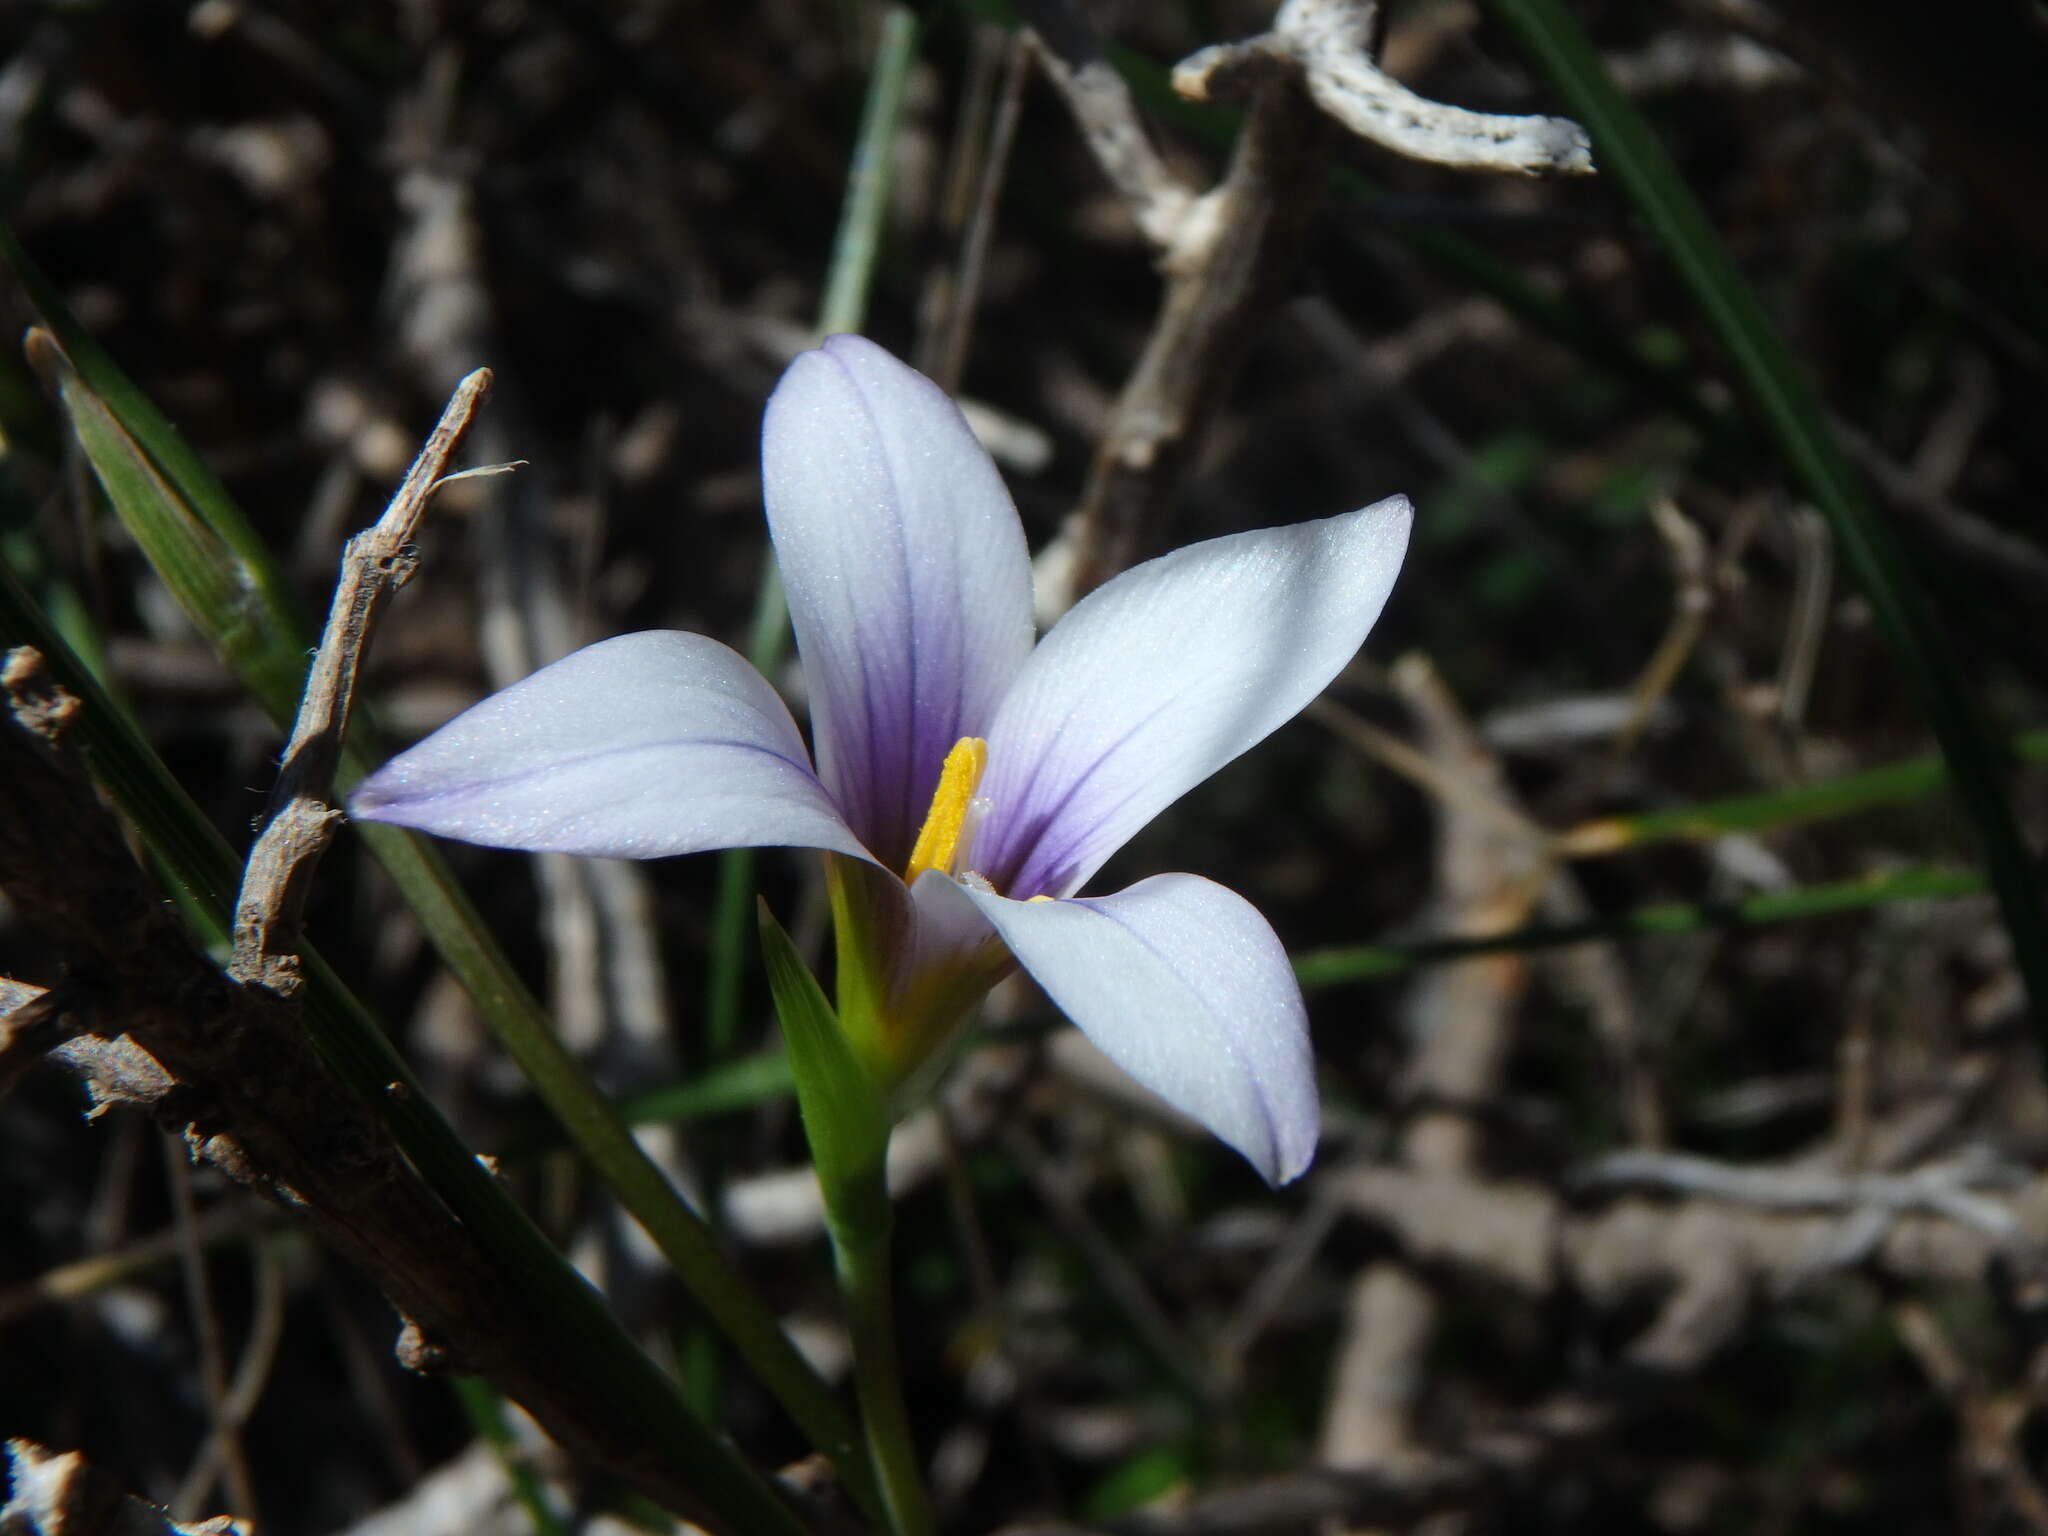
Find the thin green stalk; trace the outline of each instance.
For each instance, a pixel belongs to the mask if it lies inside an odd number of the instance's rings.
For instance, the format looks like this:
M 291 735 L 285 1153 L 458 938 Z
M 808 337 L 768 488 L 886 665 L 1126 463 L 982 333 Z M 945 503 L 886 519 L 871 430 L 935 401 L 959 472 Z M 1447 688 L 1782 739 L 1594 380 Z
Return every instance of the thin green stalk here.
M 466 1376 L 454 1378 L 454 1390 L 475 1433 L 489 1448 L 511 1486 L 515 1498 L 525 1511 L 534 1536 L 570 1536 L 569 1527 L 551 1505 L 544 1485 L 528 1459 L 522 1455 L 505 1415 L 501 1399 L 482 1378 Z
M 929 1536 L 934 1524 L 919 1474 L 904 1398 L 890 1304 L 889 1249 L 892 1215 L 887 1187 L 886 1156 L 891 1127 L 884 1090 L 856 1050 L 814 976 L 763 901 L 756 906 L 764 968 L 781 1026 L 806 1134 L 823 1199 L 852 1340 L 857 1391 L 873 1468 L 882 1489 L 890 1528 L 898 1536 Z
M 826 334 L 858 330 L 865 316 L 881 241 L 896 135 L 920 29 L 916 15 L 904 5 L 892 5 L 883 15 L 874 64 L 849 174 L 848 189 L 834 243 L 820 318 L 820 330 Z
M 1448 938 L 1323 949 L 1297 954 L 1292 961 L 1300 985 L 1309 990 L 1400 975 L 1424 965 L 1498 953 L 1537 951 L 1589 942 L 1672 935 L 1715 929 L 1737 929 L 1839 914 L 1900 901 L 1946 899 L 1982 893 L 1986 884 L 1983 874 L 1969 869 L 1921 867 L 1867 877 L 1767 893 L 1727 902 L 1657 904 L 1574 923 L 1518 928 L 1478 938 Z
M 2013 817 L 1995 744 L 1944 632 L 1915 582 L 1889 525 L 1872 514 L 1834 442 L 1820 406 L 1723 244 L 1649 126 L 1614 85 L 1587 38 L 1559 0 L 1487 0 L 1491 9 L 1512 29 L 1592 136 L 1600 163 L 1621 187 L 1669 255 L 1700 309 L 1719 334 L 1751 399 L 1796 475 L 1825 517 L 1879 619 L 1946 757 L 1956 794 L 1973 823 L 2014 949 L 2036 1034 L 2048 1047 L 2048 912 L 2044 912 L 2031 855 Z
M 846 1301 L 857 1391 L 863 1422 L 895 1536 L 930 1536 L 936 1527 L 922 1481 L 906 1406 L 894 1326 L 890 1274 L 890 1228 L 887 1193 L 878 1171 L 875 1197 L 882 1209 L 881 1219 L 857 1231 L 836 1220 L 831 1227 L 839 1283 Z

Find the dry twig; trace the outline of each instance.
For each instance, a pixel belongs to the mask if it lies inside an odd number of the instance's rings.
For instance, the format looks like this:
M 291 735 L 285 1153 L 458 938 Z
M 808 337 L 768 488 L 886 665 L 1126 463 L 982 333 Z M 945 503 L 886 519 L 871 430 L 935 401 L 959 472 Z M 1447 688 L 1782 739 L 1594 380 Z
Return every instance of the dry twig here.
M 2016 1171 L 1986 1165 L 1982 1158 L 1963 1158 L 1944 1165 L 1928 1165 L 1903 1175 L 1835 1174 L 1803 1167 L 1740 1167 L 1693 1155 L 1662 1151 L 1626 1151 L 1605 1156 L 1575 1171 L 1572 1182 L 1581 1191 L 1608 1191 L 1643 1188 L 1695 1195 L 1770 1210 L 1814 1210 L 1936 1213 L 2002 1242 L 2019 1236 L 2018 1220 L 2004 1204 L 1970 1193 L 1971 1186 L 1987 1181 L 2011 1183 Z
M 347 542 L 337 587 L 262 830 L 249 858 L 238 902 L 230 977 L 287 996 L 299 985 L 297 946 L 312 873 L 342 814 L 330 803 L 334 772 L 342 749 L 363 649 L 380 606 L 410 579 L 417 561 L 411 540 L 449 461 L 490 390 L 491 372 L 480 368 L 463 379 L 379 522 Z
M 1983 1479 L 1999 1488 L 2006 1504 L 2035 1536 L 2048 1536 L 2048 1494 L 2028 1466 L 2022 1437 L 2036 1404 L 2027 1390 L 1987 1391 L 1951 1339 L 1933 1310 L 1920 1300 L 1907 1299 L 1894 1306 L 1893 1315 L 1899 1334 L 1956 1415 L 1959 1427 L 1958 1466 L 1965 1480 Z M 1988 1524 L 1981 1516 L 1972 1525 Z
M 1403 155 L 1452 166 L 1524 173 L 1578 173 L 1592 170 L 1585 134 L 1559 119 L 1490 117 L 1427 101 L 1385 77 L 1374 60 L 1375 0 L 1285 0 L 1269 32 L 1244 42 L 1203 49 L 1174 71 L 1175 91 L 1195 100 L 1245 99 L 1248 111 L 1227 171 L 1218 186 L 1197 195 L 1156 152 L 1124 85 L 1100 56 L 1070 4 L 1035 0 L 1022 10 L 1044 45 L 1042 58 L 1093 151 L 1157 253 L 1168 284 L 1165 300 L 1143 354 L 1118 399 L 1079 504 L 1039 563 L 1041 617 L 1049 617 L 1144 554 L 1191 469 L 1217 408 L 1252 338 L 1287 290 L 1313 213 L 1335 121 Z
M 1180 178 L 1160 155 L 1144 125 L 1124 80 L 1099 49 L 1088 25 L 1071 0 L 1025 0 L 1019 8 L 1037 44 L 1039 62 L 1063 96 L 1099 165 L 1125 202 L 1149 242 L 1162 250 L 1173 243 L 1198 195 L 1196 189 Z
M 1653 713 L 1671 688 L 1697 643 L 1713 604 L 1709 551 L 1703 534 L 1669 497 L 1659 497 L 1650 504 L 1651 522 L 1667 544 L 1676 587 L 1673 616 L 1663 637 L 1631 689 L 1629 716 L 1614 745 L 1618 757 L 1633 751 Z
M 1384 74 L 1374 61 L 1380 10 L 1377 0 L 1286 0 L 1268 34 L 1247 42 L 1204 49 L 1183 62 L 1173 74 L 1176 91 L 1195 100 L 1207 100 L 1222 73 L 1298 66 L 1318 107 L 1357 135 L 1405 157 L 1452 168 L 1535 176 L 1591 174 L 1594 169 L 1589 136 L 1576 123 L 1556 117 L 1482 114 L 1421 97 Z

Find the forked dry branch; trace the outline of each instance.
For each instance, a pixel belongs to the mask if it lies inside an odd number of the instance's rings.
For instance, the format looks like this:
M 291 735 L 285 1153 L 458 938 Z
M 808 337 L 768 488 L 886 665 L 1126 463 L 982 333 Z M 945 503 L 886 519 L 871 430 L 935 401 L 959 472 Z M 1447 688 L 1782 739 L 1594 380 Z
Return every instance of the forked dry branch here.
M 1167 289 L 1146 347 L 1119 396 L 1078 504 L 1038 563 L 1040 617 L 1048 618 L 1144 555 L 1161 536 L 1247 348 L 1289 288 L 1322 187 L 1337 125 L 1406 157 L 1455 168 L 1527 175 L 1579 175 L 1594 169 L 1585 131 L 1560 118 L 1483 115 L 1417 96 L 1384 74 L 1376 63 L 1378 0 L 1286 0 L 1268 32 L 1247 41 L 1202 49 L 1173 71 L 1174 90 L 1191 100 L 1243 103 L 1246 118 L 1223 179 L 1205 192 L 1186 183 L 1158 152 L 1124 82 L 1102 55 L 1077 7 L 1066 0 L 1031 0 L 1019 7 L 1038 38 L 1046 74 L 1062 93 L 1089 146 L 1155 252 Z

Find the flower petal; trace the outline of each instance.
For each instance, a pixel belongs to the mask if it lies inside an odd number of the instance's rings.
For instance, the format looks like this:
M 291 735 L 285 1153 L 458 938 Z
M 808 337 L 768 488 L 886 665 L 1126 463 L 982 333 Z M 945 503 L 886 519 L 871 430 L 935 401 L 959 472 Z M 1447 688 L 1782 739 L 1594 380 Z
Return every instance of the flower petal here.
M 979 909 L 1054 1003 L 1124 1071 L 1244 1154 L 1271 1184 L 1298 1177 L 1314 1155 L 1319 1111 L 1304 1004 L 1286 954 L 1269 925 L 1251 905 L 1231 890 L 1192 874 L 1169 874 L 1148 879 L 1111 896 L 1021 903 L 958 884 L 954 888 Z
M 982 735 L 1033 642 L 1030 571 L 1021 525 L 1000 478 L 953 403 L 931 382 L 861 337 L 837 336 L 793 362 L 769 401 L 763 433 L 764 500 L 807 679 L 820 774 L 856 832 L 888 867 L 903 869 L 947 752 L 961 736 Z
M 738 654 L 707 637 L 674 631 L 648 631 L 615 638 L 580 650 L 482 701 L 374 773 L 353 792 L 350 815 L 491 846 L 603 856 L 647 858 L 742 846 L 811 846 L 868 857 L 811 771 L 799 733 L 779 696 Z
M 1394 497 L 1345 516 L 1212 539 L 1136 566 L 1085 598 L 1039 643 L 988 732 L 989 766 L 980 791 L 991 803 L 972 852 L 972 867 L 1013 896 L 1073 893 L 1123 843 L 1164 808 L 1304 708 L 1353 656 L 1381 611 L 1401 562 L 1413 513 L 1405 497 Z

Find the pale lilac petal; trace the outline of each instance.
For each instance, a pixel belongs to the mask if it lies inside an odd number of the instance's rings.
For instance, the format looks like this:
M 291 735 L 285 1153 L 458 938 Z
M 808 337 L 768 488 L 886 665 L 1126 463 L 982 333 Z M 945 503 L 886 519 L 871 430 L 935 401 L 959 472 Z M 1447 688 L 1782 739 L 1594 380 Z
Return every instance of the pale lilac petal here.
M 647 858 L 744 846 L 809 846 L 868 857 L 815 776 L 789 712 L 772 688 L 736 652 L 701 635 L 651 630 L 615 638 L 578 651 L 479 703 L 363 781 L 348 801 L 351 815 L 490 846 L 602 856 Z
M 820 774 L 852 826 L 884 864 L 904 867 L 948 749 L 963 735 L 984 735 L 997 705 L 1032 646 L 1029 558 L 1017 515 L 1000 478 L 953 403 L 931 382 L 861 337 L 838 336 L 792 363 L 768 404 L 763 433 L 764 500 L 808 685 Z
M 1148 879 L 1111 896 L 1021 903 L 958 884 L 953 888 L 977 907 L 1048 996 L 1104 1053 L 1130 1076 L 1241 1152 L 1269 1182 L 1278 1185 L 1299 1176 L 1313 1156 L 1320 1120 L 1304 1004 L 1284 949 L 1270 927 L 1250 903 L 1226 888 L 1191 874 L 1169 874 Z
M 977 908 L 956 898 L 957 881 L 937 871 L 926 871 L 907 889 L 910 920 L 899 964 L 899 988 L 923 975 L 954 973 L 979 978 L 983 993 L 1013 968 L 986 916 Z
M 1041 642 L 1005 699 L 989 735 L 989 765 L 981 792 L 992 804 L 972 850 L 972 866 L 1012 896 L 1073 893 L 1121 845 L 1165 807 L 1295 715 L 1351 660 L 1381 611 L 1401 562 L 1413 513 L 1405 497 L 1394 497 L 1346 516 L 1212 539 L 1135 567 L 1082 600 Z

